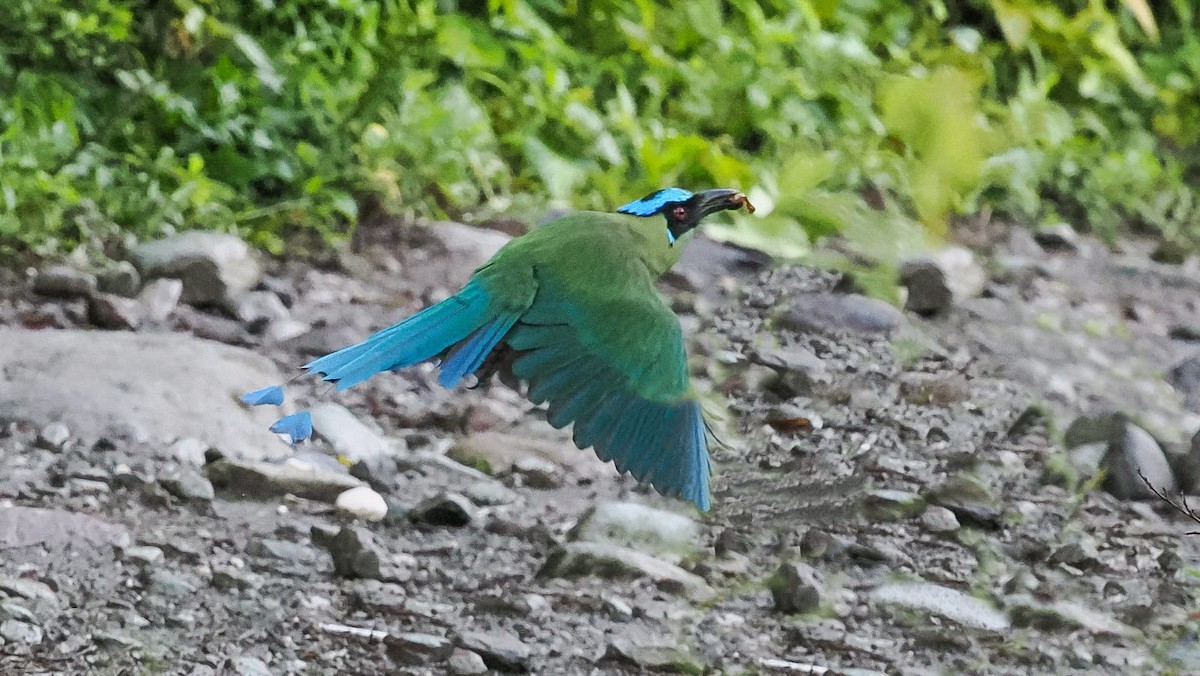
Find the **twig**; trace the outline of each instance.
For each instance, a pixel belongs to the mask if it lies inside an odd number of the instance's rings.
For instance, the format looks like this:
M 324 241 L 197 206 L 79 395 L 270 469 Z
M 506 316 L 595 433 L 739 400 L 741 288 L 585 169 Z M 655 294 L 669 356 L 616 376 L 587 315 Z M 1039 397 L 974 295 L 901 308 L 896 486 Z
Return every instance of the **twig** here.
M 353 636 L 366 639 L 373 641 L 381 641 L 387 638 L 388 633 L 383 631 L 337 624 L 322 623 L 318 626 L 323 632 L 334 635 L 344 635 Z
M 765 658 L 759 660 L 759 665 L 766 669 L 791 673 L 819 675 L 829 674 L 830 670 L 828 668 L 816 665 L 805 664 L 781 659 L 775 659 Z
M 1137 471 L 1138 475 L 1149 489 L 1161 500 L 1172 507 L 1173 509 L 1187 517 L 1200 525 L 1200 514 L 1191 508 L 1187 501 L 1187 496 L 1180 490 L 1178 501 L 1173 500 L 1163 491 L 1153 485 L 1139 468 Z M 1189 531 L 1186 535 L 1200 535 L 1200 531 Z

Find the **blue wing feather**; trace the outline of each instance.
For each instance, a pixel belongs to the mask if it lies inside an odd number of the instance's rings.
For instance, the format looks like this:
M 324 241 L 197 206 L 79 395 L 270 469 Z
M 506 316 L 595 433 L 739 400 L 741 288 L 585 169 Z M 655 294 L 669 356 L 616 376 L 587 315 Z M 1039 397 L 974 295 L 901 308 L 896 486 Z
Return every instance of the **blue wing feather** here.
M 445 363 L 441 381 L 452 385 L 479 368 L 489 352 L 497 345 L 519 317 L 518 313 L 496 311 L 486 290 L 474 280 L 459 293 L 369 337 L 364 341 L 319 358 L 305 365 L 304 369 L 324 375 L 324 380 L 336 383 L 337 390 L 344 390 L 362 382 L 380 372 L 402 368 L 430 359 L 465 340 Z
M 442 371 L 439 377 L 439 383 L 444 387 L 453 388 L 466 376 L 475 372 L 517 320 L 517 315 L 505 314 L 474 332 L 469 339 L 460 344 L 441 366 Z

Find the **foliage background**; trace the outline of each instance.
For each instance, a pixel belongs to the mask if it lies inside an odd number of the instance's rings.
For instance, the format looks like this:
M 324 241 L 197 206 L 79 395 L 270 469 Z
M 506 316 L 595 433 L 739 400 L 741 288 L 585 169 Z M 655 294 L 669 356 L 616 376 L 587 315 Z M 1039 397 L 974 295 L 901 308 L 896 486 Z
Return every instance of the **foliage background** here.
M 1200 27 L 1191 0 L 916 0 L 222 0 L 6 0 L 0 7 L 0 239 L 3 250 L 51 253 L 83 244 L 108 249 L 186 227 L 239 231 L 270 250 L 281 251 L 293 232 L 344 238 L 368 204 L 401 216 L 446 216 L 472 221 L 503 213 L 536 221 L 551 206 L 606 209 L 662 186 L 737 186 L 752 192 L 762 218 L 744 218 L 719 233 L 778 253 L 803 254 L 814 237 L 843 232 L 866 254 L 886 258 L 967 216 L 994 214 L 1037 228 L 1065 220 L 1110 238 L 1133 230 L 1189 247 L 1200 241 L 1200 211 L 1194 187 L 1200 172 Z

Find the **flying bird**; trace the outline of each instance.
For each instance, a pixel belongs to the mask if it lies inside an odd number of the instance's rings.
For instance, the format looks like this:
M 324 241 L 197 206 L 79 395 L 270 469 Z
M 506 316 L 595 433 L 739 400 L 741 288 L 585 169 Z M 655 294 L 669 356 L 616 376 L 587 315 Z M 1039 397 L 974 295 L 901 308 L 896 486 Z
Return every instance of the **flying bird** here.
M 591 448 L 603 460 L 667 496 L 681 497 L 707 512 L 711 505 L 707 425 L 689 379 L 682 326 L 655 290 L 654 282 L 677 262 L 691 234 L 705 217 L 723 210 L 755 209 L 743 193 L 729 188 L 695 192 L 669 187 L 623 205 L 616 213 L 579 212 L 563 216 L 510 241 L 476 272 L 458 293 L 356 343 L 303 365 L 342 391 L 381 373 L 440 358 L 439 384 L 452 389 L 472 373 L 486 379 L 506 356 L 513 376 L 528 383 L 527 398 L 535 404 L 548 404 L 547 420 L 557 429 L 573 423 L 573 442 L 581 449 Z M 280 419 L 270 428 L 297 443 L 312 435 L 311 414 L 302 411 Z M 276 385 L 246 394 L 241 400 L 251 405 L 283 403 L 283 387 Z

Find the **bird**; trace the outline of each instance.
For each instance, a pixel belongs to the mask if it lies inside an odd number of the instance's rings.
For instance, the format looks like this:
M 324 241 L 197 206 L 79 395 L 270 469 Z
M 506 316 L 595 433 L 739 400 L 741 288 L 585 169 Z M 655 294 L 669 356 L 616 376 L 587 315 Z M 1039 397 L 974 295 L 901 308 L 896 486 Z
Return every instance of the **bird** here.
M 440 358 L 439 384 L 453 389 L 471 375 L 486 379 L 503 363 L 527 388 L 526 397 L 536 405 L 547 404 L 546 420 L 557 429 L 572 424 L 572 441 L 667 497 L 677 497 L 707 512 L 712 505 L 707 423 L 689 378 L 684 337 L 678 318 L 657 293 L 654 283 L 680 259 L 681 252 L 705 217 L 726 210 L 755 209 L 744 193 L 727 187 L 696 192 L 668 187 L 632 201 L 611 212 L 585 211 L 566 214 L 508 242 L 455 294 L 354 344 L 308 362 L 301 368 L 344 390 L 385 372 Z M 270 429 L 297 444 L 312 435 L 311 413 L 303 411 L 280 418 Z M 283 404 L 283 385 L 273 385 L 245 394 L 241 400 L 248 405 Z

